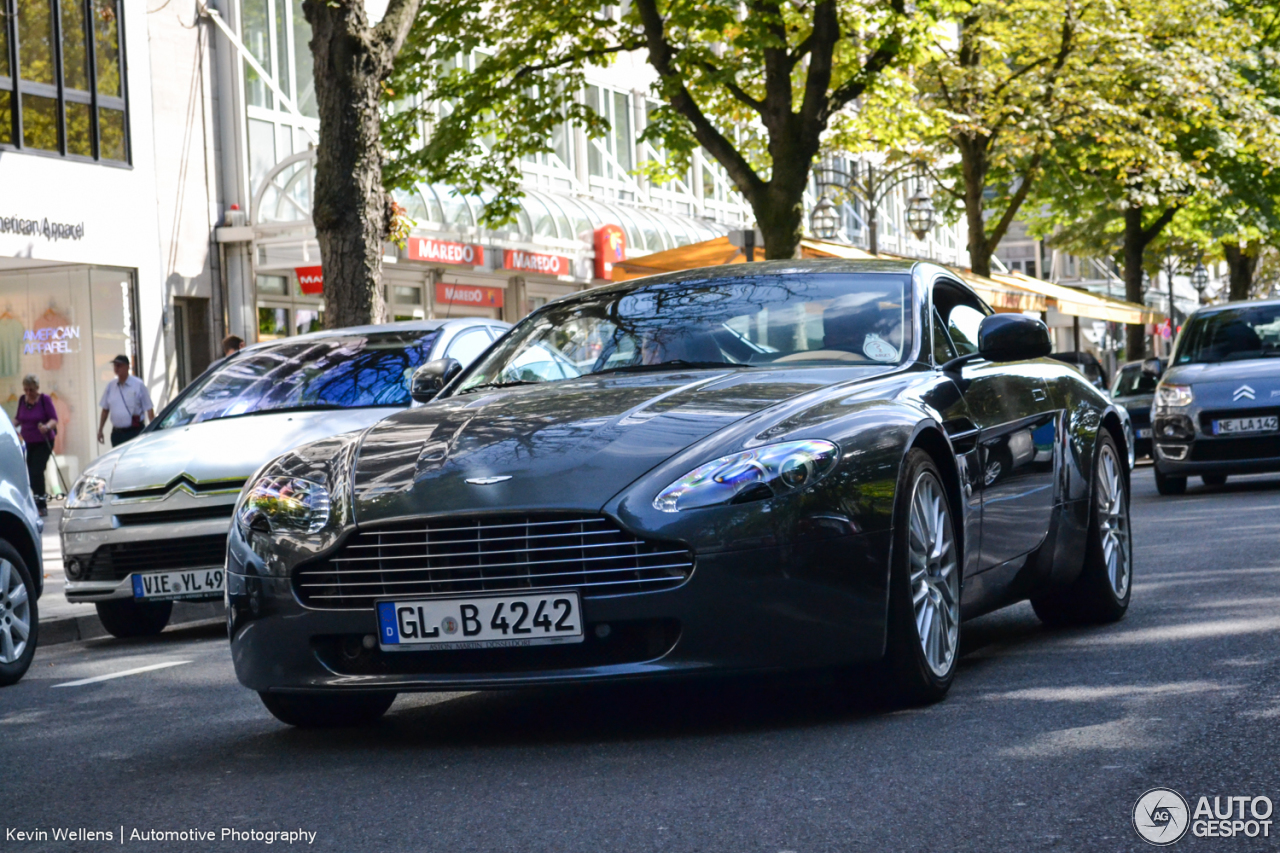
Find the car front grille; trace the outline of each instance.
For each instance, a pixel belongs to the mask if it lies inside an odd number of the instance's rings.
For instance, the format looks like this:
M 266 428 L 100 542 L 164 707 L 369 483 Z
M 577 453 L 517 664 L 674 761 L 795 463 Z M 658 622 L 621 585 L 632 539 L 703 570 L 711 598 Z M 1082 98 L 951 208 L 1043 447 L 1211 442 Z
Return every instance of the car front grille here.
M 1202 462 L 1227 461 L 1245 461 L 1257 459 L 1272 459 L 1280 457 L 1280 440 L 1274 434 L 1265 436 L 1205 439 L 1198 440 L 1193 444 L 1189 461 Z
M 587 597 L 669 589 L 681 585 L 693 571 L 693 553 L 678 544 L 645 541 L 628 534 L 607 518 L 533 515 L 419 520 L 363 529 L 352 535 L 334 556 L 296 568 L 292 581 L 299 600 L 307 606 L 332 609 L 363 609 L 383 598 L 486 592 L 518 592 L 532 589 L 576 587 Z
M 105 544 L 95 550 L 89 559 L 85 575 L 85 580 L 120 580 L 135 572 L 174 571 L 224 565 L 227 537 L 223 533 L 205 536 L 168 538 L 160 540 Z
M 227 518 L 231 517 L 236 506 L 233 502 L 219 505 L 147 512 L 120 513 L 115 516 L 117 523 L 121 526 L 131 526 L 157 524 L 164 524 Z

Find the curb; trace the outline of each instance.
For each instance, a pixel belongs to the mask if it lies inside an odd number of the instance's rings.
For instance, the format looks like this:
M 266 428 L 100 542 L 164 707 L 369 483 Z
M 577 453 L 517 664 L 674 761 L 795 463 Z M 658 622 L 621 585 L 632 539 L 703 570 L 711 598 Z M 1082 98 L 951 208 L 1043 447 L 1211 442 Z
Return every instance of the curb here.
M 111 636 L 96 615 L 57 618 L 39 623 L 38 647 L 102 638 Z M 215 619 L 225 621 L 225 606 L 221 601 L 191 603 L 175 602 L 168 628 L 204 622 Z

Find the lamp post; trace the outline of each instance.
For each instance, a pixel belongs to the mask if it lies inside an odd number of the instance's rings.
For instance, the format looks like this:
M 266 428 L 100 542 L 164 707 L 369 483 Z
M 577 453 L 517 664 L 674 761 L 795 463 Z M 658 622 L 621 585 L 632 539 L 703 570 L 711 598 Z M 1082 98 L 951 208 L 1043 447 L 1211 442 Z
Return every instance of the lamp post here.
M 834 207 L 825 197 L 826 187 L 835 187 L 857 198 L 864 203 L 866 212 L 864 219 L 868 230 L 868 249 L 873 254 L 878 254 L 878 209 L 893 189 L 911 178 L 913 168 L 918 168 L 917 164 L 909 161 L 887 169 L 879 169 L 870 163 L 862 164 L 854 161 L 852 172 L 825 166 L 814 169 L 819 188 L 819 195 L 822 199 L 815 207 L 810 216 L 812 228 L 816 236 L 821 236 L 814 221 L 824 201 L 834 212 Z M 824 212 L 820 225 L 828 225 L 830 221 Z M 831 233 L 833 237 L 838 233 L 839 227 L 839 223 Z M 928 200 L 929 211 L 932 216 L 932 201 Z M 823 180 L 823 174 L 833 179 Z
M 923 177 L 919 175 L 916 191 L 908 201 L 906 213 L 907 225 L 919 241 L 924 241 L 935 224 L 935 213 L 931 195 L 925 192 Z
M 820 199 L 813 209 L 810 215 L 810 226 L 815 236 L 825 240 L 832 240 L 838 236 L 841 226 L 841 217 L 838 208 L 824 197 Z
M 1209 283 L 1209 273 L 1202 261 L 1197 263 L 1191 278 L 1192 284 L 1198 294 L 1198 303 L 1203 305 L 1205 291 Z

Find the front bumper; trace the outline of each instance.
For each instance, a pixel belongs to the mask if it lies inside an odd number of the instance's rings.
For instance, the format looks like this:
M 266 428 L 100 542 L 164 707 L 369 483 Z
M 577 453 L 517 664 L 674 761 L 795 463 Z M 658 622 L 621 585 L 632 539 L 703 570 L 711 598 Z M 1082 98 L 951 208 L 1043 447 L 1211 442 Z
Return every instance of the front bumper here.
M 163 500 L 139 504 L 115 504 L 109 499 L 105 508 L 85 510 L 66 509 L 63 513 L 60 530 L 66 584 L 64 592 L 69 603 L 86 603 L 134 597 L 130 576 L 138 572 L 182 571 L 223 567 L 225 563 L 225 542 L 236 495 L 196 497 L 178 493 Z M 189 601 L 216 600 L 223 596 L 219 592 L 207 596 L 183 599 Z M 215 517 L 181 517 L 190 512 L 218 513 Z
M 228 548 L 227 601 L 233 661 L 240 683 L 257 691 L 393 690 L 397 692 L 494 688 L 835 666 L 879 659 L 884 650 L 889 532 L 864 533 L 816 542 L 698 555 L 690 580 L 671 590 L 583 598 L 586 639 L 581 644 L 467 651 L 382 651 L 365 648 L 364 639 L 377 637 L 377 623 L 372 607 L 360 610 L 317 610 L 299 604 L 288 577 L 264 576 L 261 560 L 233 529 Z M 603 639 L 596 629 L 605 624 L 611 629 Z

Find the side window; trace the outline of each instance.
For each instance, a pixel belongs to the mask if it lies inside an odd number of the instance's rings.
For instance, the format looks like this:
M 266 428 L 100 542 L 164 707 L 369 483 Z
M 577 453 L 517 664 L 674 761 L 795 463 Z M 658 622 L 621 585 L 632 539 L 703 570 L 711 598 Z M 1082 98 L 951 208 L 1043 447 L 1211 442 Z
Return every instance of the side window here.
M 958 355 L 969 355 L 978 351 L 978 328 L 981 322 L 990 312 L 977 298 L 957 287 L 948 286 L 944 283 L 940 283 L 934 287 L 934 301 L 935 309 L 941 318 Z
M 475 360 L 491 344 L 491 339 L 487 331 L 483 328 L 475 328 L 463 332 L 450 343 L 446 352 L 446 356 L 456 359 L 465 367 Z
M 934 363 L 940 365 L 956 357 L 956 352 L 949 337 L 945 326 L 936 308 L 933 312 L 933 355 Z

